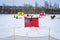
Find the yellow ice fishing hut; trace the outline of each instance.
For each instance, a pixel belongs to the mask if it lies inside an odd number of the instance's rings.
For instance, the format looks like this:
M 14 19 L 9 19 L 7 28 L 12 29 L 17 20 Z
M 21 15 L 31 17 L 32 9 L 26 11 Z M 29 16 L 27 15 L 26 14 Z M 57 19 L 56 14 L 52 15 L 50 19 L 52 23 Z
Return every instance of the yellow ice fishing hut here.
M 19 16 L 23 16 L 24 14 L 24 12 L 22 12 L 18 11 L 17 14 Z

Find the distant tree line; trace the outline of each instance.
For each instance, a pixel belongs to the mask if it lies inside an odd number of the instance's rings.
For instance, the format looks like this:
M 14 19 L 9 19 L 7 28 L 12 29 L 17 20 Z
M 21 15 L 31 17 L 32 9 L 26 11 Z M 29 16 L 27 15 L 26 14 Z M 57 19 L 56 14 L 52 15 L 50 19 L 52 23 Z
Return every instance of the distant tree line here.
M 16 14 L 19 10 L 25 13 L 26 14 L 39 14 L 39 12 L 44 11 L 45 11 L 46 14 L 60 14 L 60 9 L 58 4 L 56 2 L 53 6 L 50 2 L 50 5 L 46 0 L 44 3 L 44 6 L 39 6 L 37 2 L 35 2 L 35 7 L 29 4 L 24 4 L 24 6 L 4 6 L 6 5 L 0 6 L 0 14 Z

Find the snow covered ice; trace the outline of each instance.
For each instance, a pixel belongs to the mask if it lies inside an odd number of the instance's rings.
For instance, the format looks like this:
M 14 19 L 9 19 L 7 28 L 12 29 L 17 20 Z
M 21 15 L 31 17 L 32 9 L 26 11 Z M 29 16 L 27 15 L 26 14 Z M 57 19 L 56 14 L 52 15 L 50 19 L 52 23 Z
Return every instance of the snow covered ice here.
M 22 17 L 19 19 L 14 18 L 14 14 L 0 14 L 0 38 L 8 37 L 9 36 L 14 35 L 14 31 L 15 33 L 15 35 L 23 36 L 34 37 L 47 36 L 48 36 L 49 32 L 49 26 L 50 28 L 50 36 L 54 37 L 55 38 L 60 40 L 60 15 L 56 15 L 55 19 L 52 20 L 50 16 L 52 15 L 47 15 L 43 17 L 39 18 L 39 28 L 33 28 L 35 27 L 29 28 L 25 28 L 24 25 L 24 16 L 20 16 Z M 35 17 L 38 17 L 37 13 L 36 15 L 32 15 Z

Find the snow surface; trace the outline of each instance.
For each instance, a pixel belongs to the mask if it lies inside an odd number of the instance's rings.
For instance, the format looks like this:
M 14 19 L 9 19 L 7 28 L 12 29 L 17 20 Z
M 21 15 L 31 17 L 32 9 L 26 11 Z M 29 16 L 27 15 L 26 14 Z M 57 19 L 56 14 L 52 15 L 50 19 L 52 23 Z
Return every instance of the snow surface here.
M 24 25 L 24 16 L 25 16 L 27 15 L 22 16 L 18 19 L 14 18 L 14 15 L 17 16 L 16 14 L 0 14 L 0 38 L 1 38 L 13 35 L 16 34 L 14 35 L 26 36 L 30 37 L 34 37 L 47 36 L 49 35 L 49 26 L 50 28 L 50 36 L 57 38 L 55 39 L 60 39 L 60 15 L 56 15 L 55 19 L 52 20 L 50 17 L 52 15 L 47 15 L 43 17 L 39 18 L 39 27 L 37 28 L 31 27 L 33 28 L 25 28 Z M 38 16 L 40 15 L 37 14 L 33 15 L 33 17 L 40 17 Z

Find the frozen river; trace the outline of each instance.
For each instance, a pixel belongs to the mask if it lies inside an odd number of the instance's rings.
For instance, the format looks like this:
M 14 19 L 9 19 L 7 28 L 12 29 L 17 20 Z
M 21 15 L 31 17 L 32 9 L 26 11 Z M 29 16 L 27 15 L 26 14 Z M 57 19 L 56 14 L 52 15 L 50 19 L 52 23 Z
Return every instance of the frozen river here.
M 56 15 L 55 19 L 52 20 L 50 17 L 52 15 L 47 15 L 43 17 L 39 18 L 39 28 L 33 28 L 35 27 L 29 28 L 25 28 L 24 25 L 24 16 L 20 16 L 22 17 L 19 19 L 14 18 L 14 14 L 6 14 L 8 15 L 4 14 L 0 14 L 0 38 L 2 38 L 10 36 L 16 34 L 14 35 L 25 36 L 34 37 L 47 36 L 49 35 L 49 26 L 50 28 L 50 36 L 51 36 L 57 39 L 60 39 L 60 15 Z M 37 17 L 37 16 L 36 15 L 36 17 Z

